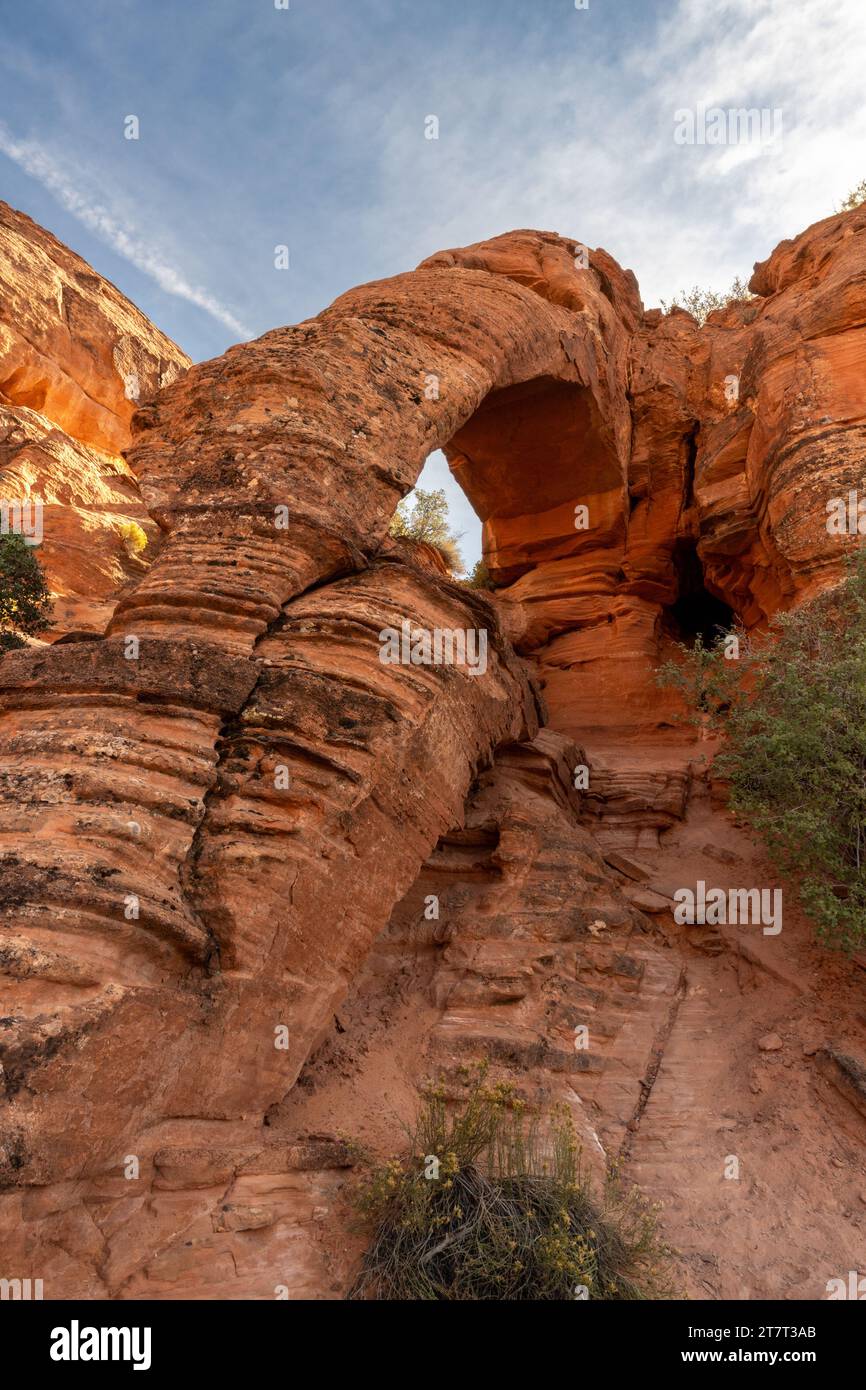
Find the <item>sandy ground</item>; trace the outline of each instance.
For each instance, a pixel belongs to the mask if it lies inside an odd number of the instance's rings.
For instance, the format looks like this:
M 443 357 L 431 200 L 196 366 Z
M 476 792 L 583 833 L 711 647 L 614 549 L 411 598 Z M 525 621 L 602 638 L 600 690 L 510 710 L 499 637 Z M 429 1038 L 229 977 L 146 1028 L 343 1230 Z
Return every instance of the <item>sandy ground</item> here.
M 692 1299 L 826 1299 L 828 1280 L 866 1269 L 866 1118 L 819 1072 L 815 1052 L 824 1044 L 866 1058 L 866 969 L 817 945 L 792 889 L 768 862 L 755 838 L 711 803 L 706 783 L 695 782 L 686 819 L 662 837 L 662 850 L 637 856 L 651 871 L 651 883 L 666 891 L 701 878 L 711 887 L 783 887 L 783 931 L 765 936 L 759 925 L 706 930 L 675 928 L 672 918 L 655 918 L 657 948 L 681 961 L 686 983 L 658 1042 L 659 1059 L 642 1112 L 620 1151 L 624 1174 L 660 1205 L 662 1233 L 678 1253 L 677 1284 Z M 401 1149 L 425 1068 L 425 1044 L 440 1014 L 431 1002 L 424 958 L 382 954 L 373 957 L 336 1021 L 335 1031 L 271 1121 L 278 1130 L 343 1132 L 381 1155 Z M 361 1246 L 336 1228 L 330 1233 L 343 1263 Z M 775 1033 L 782 1046 L 764 1051 L 758 1043 Z
M 862 1058 L 866 1053 L 866 970 L 817 946 L 792 888 L 786 887 L 755 841 L 699 792 L 691 800 L 686 821 L 662 838 L 663 848 L 652 868 L 656 882 L 685 884 L 700 879 L 719 887 L 783 886 L 783 927 L 778 936 L 764 935 L 760 926 L 720 927 L 725 949 L 714 957 L 679 942 L 671 947 L 684 953 L 687 985 L 647 1104 L 631 1145 L 625 1172 L 663 1209 L 663 1230 L 681 1255 L 685 1290 L 691 1298 L 780 1299 L 825 1299 L 827 1280 L 866 1268 L 866 1119 L 816 1070 L 815 1049 L 825 1043 Z M 777 1050 L 763 1051 L 758 1042 L 774 1032 L 783 1043 Z

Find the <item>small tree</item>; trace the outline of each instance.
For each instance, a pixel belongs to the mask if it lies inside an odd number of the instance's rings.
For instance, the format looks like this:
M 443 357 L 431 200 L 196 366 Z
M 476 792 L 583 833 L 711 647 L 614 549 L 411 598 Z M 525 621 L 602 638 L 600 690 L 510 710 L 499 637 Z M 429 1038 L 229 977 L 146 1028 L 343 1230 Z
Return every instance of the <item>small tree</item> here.
M 0 654 L 26 645 L 25 636 L 34 636 L 50 625 L 51 599 L 45 576 L 32 547 L 28 546 L 20 534 L 12 533 L 0 536 Z
M 725 660 L 723 643 L 711 650 L 681 648 L 681 660 L 659 669 L 659 684 L 676 686 L 684 696 L 696 723 L 711 725 L 726 736 L 715 766 L 729 780 L 731 808 L 755 825 L 775 861 L 798 878 L 802 905 L 816 923 L 818 935 L 829 944 L 850 950 L 866 943 L 866 553 L 861 551 L 840 588 L 777 618 L 766 639 L 740 638 L 739 660 Z
M 670 301 L 660 300 L 663 312 L 668 313 L 675 307 L 680 307 L 692 314 L 701 326 L 705 323 L 709 313 L 717 309 L 724 308 L 733 303 L 749 301 L 754 297 L 740 277 L 736 277 L 728 291 L 721 294 L 709 289 L 703 289 L 698 286 L 693 287 L 690 291 L 683 291 L 676 293 Z
M 866 178 L 864 178 L 848 195 L 838 208 L 838 212 L 844 212 L 852 210 L 866 202 Z
M 444 489 L 427 490 L 415 487 L 411 508 L 408 498 L 401 499 L 389 528 L 392 535 L 427 543 L 439 550 L 451 572 L 463 572 L 463 563 L 458 544 L 460 537 L 453 534 L 450 525 L 448 504 Z
M 483 559 L 479 559 L 475 564 L 467 579 L 463 582 L 469 587 L 484 590 L 492 590 L 494 587 L 487 565 Z
M 723 636 L 709 645 L 705 644 L 703 636 L 698 632 L 693 644 L 675 643 L 681 657 L 667 662 L 657 670 L 657 682 L 660 686 L 674 688 L 682 697 L 686 706 L 686 715 L 677 717 L 688 723 L 698 723 L 703 727 L 714 726 L 718 719 L 718 712 L 728 701 L 727 679 L 728 673 L 720 661 L 720 643 L 724 640 Z

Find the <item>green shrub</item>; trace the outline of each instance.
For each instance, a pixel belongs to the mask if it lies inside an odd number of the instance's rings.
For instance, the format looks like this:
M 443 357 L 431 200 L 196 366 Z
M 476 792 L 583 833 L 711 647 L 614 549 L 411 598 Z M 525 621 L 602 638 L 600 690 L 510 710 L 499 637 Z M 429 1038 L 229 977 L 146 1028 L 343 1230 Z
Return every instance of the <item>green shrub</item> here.
M 411 1152 L 373 1170 L 356 1199 L 361 1212 L 375 1229 L 351 1297 L 395 1300 L 488 1301 L 576 1299 L 627 1300 L 669 1296 L 664 1269 L 669 1254 L 656 1238 L 654 1214 L 633 1195 L 624 1197 L 613 1174 L 597 1198 L 580 1168 L 580 1154 L 569 1115 L 555 1112 L 547 1140 L 543 1142 L 506 1085 L 489 1086 L 480 1067 L 464 1101 L 449 1115 L 441 1086 L 425 1096 L 411 1139 Z
M 34 636 L 49 627 L 52 604 L 46 579 L 33 548 L 17 532 L 0 536 L 0 653 L 26 646 L 25 636 Z
M 487 566 L 483 559 L 479 559 L 474 566 L 467 579 L 463 581 L 467 586 L 482 590 L 488 591 L 493 590 L 494 586 Z
M 724 663 L 724 634 L 708 646 L 699 632 L 692 643 L 674 643 L 680 655 L 656 669 L 656 680 L 661 687 L 676 689 L 684 701 L 686 713 L 673 716 L 678 722 L 718 729 L 720 711 L 728 706 L 731 696 L 729 688 L 731 671 Z M 748 645 L 748 638 L 741 632 L 737 634 L 741 652 Z
M 866 555 L 861 551 L 840 587 L 778 618 L 764 639 L 741 636 L 738 660 L 725 660 L 723 647 L 682 649 L 679 661 L 660 667 L 657 680 L 682 692 L 693 720 L 725 734 L 724 744 L 714 766 L 730 783 L 730 807 L 749 821 L 763 837 L 774 860 L 798 879 L 801 900 L 824 942 L 847 950 L 866 944 Z
M 410 508 L 409 498 L 403 498 L 398 505 L 390 526 L 390 534 L 426 543 L 438 549 L 449 569 L 454 573 L 463 572 L 463 562 L 459 548 L 459 537 L 451 533 L 447 498 L 443 489 L 426 490 L 416 487 L 411 495 L 413 500 Z
M 747 286 L 740 278 L 736 277 L 729 290 L 722 294 L 696 286 L 689 291 L 677 292 L 670 301 L 660 300 L 663 312 L 668 313 L 675 307 L 679 307 L 692 314 L 700 326 L 704 324 L 710 312 L 726 307 L 732 303 L 745 302 L 754 298 Z

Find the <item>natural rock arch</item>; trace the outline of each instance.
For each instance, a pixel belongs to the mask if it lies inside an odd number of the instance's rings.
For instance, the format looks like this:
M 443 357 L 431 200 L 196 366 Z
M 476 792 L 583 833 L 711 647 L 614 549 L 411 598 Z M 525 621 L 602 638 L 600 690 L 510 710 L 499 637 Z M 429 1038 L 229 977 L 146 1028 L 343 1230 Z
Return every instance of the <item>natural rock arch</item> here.
M 635 318 L 636 289 L 617 267 L 626 321 L 600 286 L 608 280 L 574 262 L 577 244 L 549 234 L 517 233 L 469 251 L 434 257 L 417 271 L 351 290 L 315 320 L 271 332 L 191 371 L 134 417 L 135 440 L 127 454 L 151 512 L 169 532 L 164 549 L 149 575 L 117 610 L 111 632 L 133 620 L 141 632 L 177 630 L 246 652 L 283 605 L 315 583 L 359 567 L 380 548 L 397 501 L 413 486 L 429 453 L 462 437 L 471 419 L 485 417 L 502 394 L 544 384 L 554 405 L 571 394 L 606 466 L 603 486 L 625 494 L 630 428 L 625 372 L 628 326 Z M 274 508 L 289 504 L 291 528 L 275 531 Z M 581 460 L 575 459 L 575 488 Z
M 291 1085 L 352 973 L 439 837 L 459 826 L 469 785 L 497 747 L 531 739 L 544 712 L 503 625 L 544 674 L 561 730 L 614 716 L 633 733 L 654 717 L 645 697 L 661 609 L 676 599 L 674 552 L 684 536 L 694 543 L 709 581 L 750 624 L 838 576 L 839 550 L 823 531 L 823 490 L 843 491 L 863 452 L 858 337 L 847 339 L 842 384 L 815 371 L 862 320 L 861 211 L 804 232 L 799 248 L 781 247 L 752 281 L 767 300 L 730 309 L 703 331 L 686 315 L 643 314 L 634 281 L 606 256 L 550 234 L 524 232 L 432 258 L 417 271 L 353 290 L 308 324 L 277 330 L 192 369 L 136 413 L 129 461 L 165 540 L 151 570 L 119 603 L 104 637 L 10 655 L 0 666 L 3 964 L 14 1001 L 4 1025 L 3 1223 L 23 1260 L 63 1248 L 55 1230 L 80 1185 L 114 1179 L 127 1151 L 148 1157 L 161 1142 L 240 1143 Z M 487 553 L 507 590 L 495 605 L 381 549 L 394 508 L 434 448 L 444 447 L 485 521 Z M 490 636 L 490 668 L 478 679 L 453 668 L 386 668 L 378 661 L 377 632 L 403 616 L 421 627 L 484 625 Z M 109 1261 L 112 1288 L 148 1247 L 150 1214 L 138 1205 Z M 590 497 L 597 524 L 591 537 L 572 534 L 573 504 Z M 814 339 L 807 369 L 789 347 L 793 331 Z M 742 372 L 740 401 L 726 401 L 723 380 Z M 275 786 L 276 767 L 289 770 L 289 796 Z M 274 1048 L 274 1029 L 286 1025 L 289 1049 Z M 289 505 L 290 527 L 274 526 L 276 509 Z
M 80 1174 L 116 1154 L 121 1138 L 182 1110 L 212 1122 L 261 1113 L 292 1081 L 354 967 L 442 832 L 458 822 L 471 778 L 500 742 L 533 735 L 538 719 L 535 699 L 488 602 L 390 556 L 370 567 L 397 501 L 413 482 L 430 450 L 459 434 L 483 402 L 536 381 L 555 392 L 578 391 L 624 492 L 628 418 L 622 374 L 625 332 L 592 273 L 575 267 L 571 243 L 532 233 L 521 254 L 554 263 L 575 304 L 552 303 L 544 278 L 530 290 L 508 275 L 440 265 L 353 291 L 313 322 L 266 335 L 188 373 L 135 416 L 130 462 L 167 539 L 150 572 L 120 603 L 103 639 L 13 655 L 2 670 L 5 767 L 18 811 L 7 844 L 6 899 L 29 999 L 7 1046 L 7 1082 L 14 1108 L 6 1170 L 22 1181 Z M 423 627 L 485 625 L 491 637 L 489 670 L 477 680 L 450 669 L 383 668 L 374 634 L 405 616 Z M 59 1092 L 82 1095 L 87 1118 L 73 1138 L 53 1098 Z M 289 1009 L 289 1059 L 274 1050 L 273 1033 Z M 290 769 L 291 794 L 274 790 L 275 766 Z M 93 1079 L 101 1071 L 117 1083 L 95 1095 Z M 275 511 L 288 502 L 290 525 L 275 527 Z

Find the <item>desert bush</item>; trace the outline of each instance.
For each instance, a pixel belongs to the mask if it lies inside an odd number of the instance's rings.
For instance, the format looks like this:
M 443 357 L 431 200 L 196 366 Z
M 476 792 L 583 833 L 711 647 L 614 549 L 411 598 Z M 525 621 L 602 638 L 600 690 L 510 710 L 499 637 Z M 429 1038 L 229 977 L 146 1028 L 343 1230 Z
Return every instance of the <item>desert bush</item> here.
M 444 489 L 427 490 L 415 487 L 410 507 L 409 498 L 401 499 L 390 525 L 390 534 L 426 543 L 438 549 L 451 573 L 461 573 L 464 567 L 459 548 L 460 537 L 453 534 L 450 525 L 448 504 Z
M 804 908 L 815 923 L 820 940 L 848 950 L 866 944 L 866 553 L 858 554 L 841 586 L 777 618 L 764 638 L 739 637 L 739 659 L 726 660 L 723 641 L 713 647 L 680 648 L 679 658 L 658 669 L 658 683 L 680 690 L 693 720 L 725 735 L 714 767 L 729 783 L 731 808 L 750 822 L 762 836 L 774 861 L 795 876 Z
M 130 552 L 137 555 L 145 549 L 148 543 L 147 535 L 141 526 L 132 520 L 121 525 L 121 536 Z
M 839 213 L 852 210 L 858 207 L 866 201 L 866 178 L 864 178 L 847 196 L 838 209 Z
M 0 536 L 0 653 L 26 646 L 25 636 L 36 636 L 49 626 L 52 605 L 46 578 L 32 546 L 28 546 L 23 536 L 15 533 Z
M 675 307 L 680 307 L 692 314 L 700 325 L 704 324 L 710 312 L 726 307 L 732 303 L 748 301 L 754 298 L 744 282 L 737 276 L 728 291 L 722 294 L 696 286 L 689 291 L 679 291 L 670 301 L 660 300 L 663 312 L 668 313 Z
M 633 1194 L 626 1195 L 613 1172 L 598 1196 L 581 1170 L 580 1153 L 570 1118 L 564 1110 L 555 1112 L 544 1140 L 507 1085 L 488 1086 L 484 1068 L 477 1070 L 464 1100 L 449 1111 L 442 1086 L 431 1088 L 423 1100 L 406 1154 L 373 1169 L 357 1196 L 358 1207 L 374 1233 L 351 1297 L 396 1300 L 480 1301 L 591 1299 L 626 1300 L 668 1297 L 667 1251 L 657 1239 L 654 1213 Z

